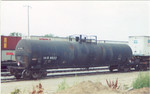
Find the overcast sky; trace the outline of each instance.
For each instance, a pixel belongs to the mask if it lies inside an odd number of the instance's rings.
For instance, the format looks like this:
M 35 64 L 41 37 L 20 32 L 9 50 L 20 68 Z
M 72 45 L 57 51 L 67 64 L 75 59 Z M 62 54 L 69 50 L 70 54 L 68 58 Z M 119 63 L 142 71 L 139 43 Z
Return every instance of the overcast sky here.
M 30 35 L 43 35 L 48 34 L 50 33 L 55 35 L 56 36 L 64 37 L 75 34 L 97 35 L 98 39 L 105 40 L 120 40 L 124 41 L 128 40 L 128 36 L 150 36 L 150 2 L 148 1 L 20 1 L 22 2 L 16 1 L 4 1 L 2 2 L 1 3 L 1 34 L 4 35 L 8 35 L 12 32 L 19 32 L 23 34 L 24 36 L 28 34 L 27 19 L 27 8 L 23 6 L 25 5 L 29 5 L 33 8 L 30 9 Z

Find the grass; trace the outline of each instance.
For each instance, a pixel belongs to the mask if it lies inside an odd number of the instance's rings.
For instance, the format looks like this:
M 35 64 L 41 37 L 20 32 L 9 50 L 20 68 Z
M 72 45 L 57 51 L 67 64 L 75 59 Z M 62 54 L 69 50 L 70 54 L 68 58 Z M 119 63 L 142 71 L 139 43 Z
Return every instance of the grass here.
M 75 80 L 73 84 L 73 86 L 79 84 L 79 80 L 77 74 L 75 74 Z
M 138 77 L 134 80 L 132 84 L 133 88 L 137 89 L 140 88 L 146 87 L 150 87 L 150 76 L 149 72 L 145 73 L 139 73 Z
M 33 88 L 32 92 L 29 92 L 29 94 L 44 94 L 44 88 L 43 88 L 41 83 L 38 83 L 40 84 L 35 86 L 37 87 L 33 86 Z M 57 92 L 64 90 L 69 88 L 69 86 L 66 81 L 65 78 L 58 86 Z M 26 94 L 24 92 L 26 91 L 22 92 L 21 91 L 20 89 L 16 89 L 12 92 L 10 93 L 13 94 Z M 80 82 L 78 82 L 77 75 L 75 75 L 76 81 L 75 80 L 74 85 L 76 85 Z
M 10 93 L 13 94 L 20 94 L 21 92 L 21 90 L 20 89 L 16 89 L 12 92 Z
M 130 87 L 128 85 L 124 84 L 123 87 L 123 89 L 128 90 Z
M 65 78 L 58 86 L 57 92 L 60 91 L 64 90 L 70 87 L 69 86 L 68 83 L 67 85 Z
M 16 89 L 12 92 L 10 93 L 12 94 L 44 94 L 44 88 L 43 88 L 41 83 L 40 82 L 37 86 L 36 84 L 36 88 L 34 85 L 33 88 L 32 92 L 27 91 L 26 93 L 25 92 L 26 90 L 23 91 L 23 93 L 20 89 Z
M 58 86 L 58 88 L 56 92 L 57 92 L 68 89 L 69 87 L 69 86 L 66 81 L 66 79 L 64 79 Z M 75 83 L 74 81 L 73 86 L 77 85 L 79 82 L 79 78 L 78 80 L 77 75 L 75 75 Z

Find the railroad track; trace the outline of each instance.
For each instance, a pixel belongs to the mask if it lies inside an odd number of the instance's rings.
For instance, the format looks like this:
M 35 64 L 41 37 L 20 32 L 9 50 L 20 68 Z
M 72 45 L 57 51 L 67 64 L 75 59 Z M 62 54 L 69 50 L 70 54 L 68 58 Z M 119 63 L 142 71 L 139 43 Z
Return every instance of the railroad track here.
M 1 69 L 1 72 L 7 72 L 9 70 L 7 69 Z
M 82 68 L 74 68 L 60 69 L 55 69 L 47 70 L 47 73 L 56 73 L 69 72 L 80 71 L 84 71 L 97 70 L 105 70 L 109 68 L 107 67 L 92 67 L 88 69 Z M 1 76 L 13 76 L 8 72 L 1 72 Z
M 92 67 L 88 69 L 82 68 L 73 68 L 59 69 L 55 69 L 47 70 L 47 77 L 46 77 L 42 79 L 46 79 L 52 77 L 54 78 L 55 77 L 69 76 L 74 75 L 82 75 L 86 74 L 95 73 L 103 70 L 104 72 L 105 70 L 109 71 L 108 68 L 109 67 Z M 2 72 L 1 75 L 1 83 L 11 82 L 20 81 L 24 81 L 24 79 L 15 79 L 15 77 L 8 72 Z
M 48 71 L 47 77 L 43 78 L 40 79 L 44 79 L 57 78 L 61 77 L 72 76 L 78 75 L 76 76 L 90 75 L 105 74 L 120 73 L 128 73 L 126 72 L 117 72 L 119 71 L 110 72 L 108 69 L 108 67 L 94 67 L 96 68 L 91 68 L 87 70 L 88 69 L 76 68 L 61 69 L 57 69 L 47 70 L 47 73 Z M 2 73 L 1 76 L 1 83 L 14 82 L 21 81 L 25 81 L 24 79 L 15 79 L 15 77 L 8 73 L 4 74 L 6 73 Z M 133 72 L 136 70 L 131 70 L 131 72 Z M 25 80 L 27 81 L 29 80 Z

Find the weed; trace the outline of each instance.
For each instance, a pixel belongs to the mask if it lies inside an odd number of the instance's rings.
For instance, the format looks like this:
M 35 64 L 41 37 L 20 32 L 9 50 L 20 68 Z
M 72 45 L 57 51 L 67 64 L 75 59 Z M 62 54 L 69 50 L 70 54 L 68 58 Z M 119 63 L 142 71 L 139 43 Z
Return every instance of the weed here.
M 58 86 L 57 92 L 60 91 L 64 90 L 70 87 L 69 86 L 68 83 L 67 85 L 65 78 Z
M 20 94 L 21 92 L 21 90 L 19 89 L 14 89 L 16 90 L 10 93 L 13 94 Z
M 119 89 L 120 88 L 120 84 L 118 87 L 118 79 L 116 79 L 115 83 L 114 81 L 110 81 L 109 79 L 109 82 L 106 78 L 106 80 L 108 87 L 112 88 L 113 89 Z
M 36 89 L 33 85 L 33 91 L 29 94 L 44 94 L 44 89 L 42 88 L 42 84 L 40 82 L 39 85 L 36 85 Z
M 75 76 L 75 82 L 74 80 L 73 86 L 78 84 L 79 83 L 79 79 L 77 77 L 77 73 Z
M 132 82 L 132 84 L 133 88 L 137 88 L 135 89 L 146 87 L 150 87 L 150 76 L 149 72 L 147 73 L 139 73 L 138 77 Z
M 123 85 L 123 89 L 128 90 L 129 88 L 129 86 L 125 84 Z

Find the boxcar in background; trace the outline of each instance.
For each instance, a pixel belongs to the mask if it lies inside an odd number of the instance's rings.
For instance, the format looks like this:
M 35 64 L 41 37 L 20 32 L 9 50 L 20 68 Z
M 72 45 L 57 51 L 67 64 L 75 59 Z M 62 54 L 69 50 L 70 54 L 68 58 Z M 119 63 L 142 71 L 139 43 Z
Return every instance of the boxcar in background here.
M 1 36 L 1 67 L 2 69 L 7 67 L 8 65 L 12 65 L 15 60 L 15 49 L 17 44 L 20 39 L 21 41 L 21 37 L 9 36 Z

